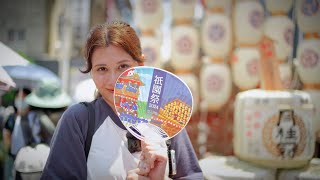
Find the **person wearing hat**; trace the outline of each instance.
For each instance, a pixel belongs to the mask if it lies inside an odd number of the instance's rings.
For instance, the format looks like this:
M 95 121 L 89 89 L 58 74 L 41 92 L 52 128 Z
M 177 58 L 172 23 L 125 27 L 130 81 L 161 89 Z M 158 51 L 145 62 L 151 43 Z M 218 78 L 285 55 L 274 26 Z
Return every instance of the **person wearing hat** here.
M 29 108 L 28 104 L 24 101 L 26 96 L 31 93 L 31 90 L 27 88 L 22 87 L 17 90 L 12 91 L 14 98 L 13 106 L 14 112 L 10 114 L 6 119 L 3 130 L 2 130 L 4 146 L 6 154 L 5 159 L 4 175 L 4 179 L 12 179 L 12 173 L 13 163 L 19 149 L 25 145 L 25 138 L 26 128 L 22 127 L 29 127 L 23 125 L 27 124 L 24 117 L 28 114 Z
M 40 83 L 40 86 L 33 91 L 25 98 L 26 103 L 30 106 L 30 112 L 31 116 L 38 116 L 40 124 L 42 129 L 41 134 L 43 143 L 50 144 L 51 138 L 54 132 L 56 126 L 61 116 L 64 111 L 71 103 L 71 99 L 69 95 L 61 89 L 60 83 L 55 80 L 45 80 Z
M 66 92 L 61 89 L 60 83 L 55 80 L 45 80 L 40 83 L 40 84 L 38 88 L 37 88 L 30 94 L 26 97 L 26 103 L 30 105 L 33 109 L 38 110 L 45 112 L 45 114 L 49 116 L 49 117 L 56 126 L 60 118 L 65 109 L 70 105 L 72 101 L 70 97 Z
M 7 163 L 7 172 L 6 178 L 16 177 L 14 178 L 17 179 L 17 174 L 12 174 L 12 172 L 19 172 L 17 171 L 12 171 L 12 167 L 16 170 L 13 164 L 20 161 L 18 154 L 23 147 L 31 146 L 35 146 L 42 143 L 48 145 L 49 145 L 55 129 L 55 121 L 57 121 L 67 106 L 71 104 L 71 98 L 66 93 L 62 91 L 59 82 L 51 80 L 45 80 L 40 82 L 39 86 L 32 91 L 26 88 L 20 88 L 16 95 L 14 104 L 16 108 L 17 112 L 8 119 L 5 125 L 4 135 L 8 137 L 6 141 L 9 146 L 9 152 L 11 160 L 11 163 Z

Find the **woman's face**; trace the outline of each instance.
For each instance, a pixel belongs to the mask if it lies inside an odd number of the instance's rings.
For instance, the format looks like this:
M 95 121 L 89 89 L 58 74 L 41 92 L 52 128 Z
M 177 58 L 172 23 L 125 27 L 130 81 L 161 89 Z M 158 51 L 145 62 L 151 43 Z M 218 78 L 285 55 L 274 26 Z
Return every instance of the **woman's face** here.
M 106 47 L 100 47 L 94 50 L 92 57 L 92 71 L 91 69 L 92 78 L 99 92 L 102 96 L 105 101 L 114 109 L 114 100 L 113 96 L 114 92 L 114 86 L 118 77 L 123 72 L 127 69 L 134 66 L 143 65 L 143 63 L 139 63 L 132 58 L 129 54 L 122 49 L 113 45 Z

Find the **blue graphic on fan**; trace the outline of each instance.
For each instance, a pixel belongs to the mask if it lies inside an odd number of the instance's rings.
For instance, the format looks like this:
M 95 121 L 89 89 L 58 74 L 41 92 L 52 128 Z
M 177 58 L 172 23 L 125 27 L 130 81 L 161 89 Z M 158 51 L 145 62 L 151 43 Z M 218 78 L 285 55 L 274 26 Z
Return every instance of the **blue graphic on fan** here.
M 146 123 L 150 122 L 146 119 L 141 118 L 133 116 L 129 114 L 123 113 L 124 112 L 120 113 L 120 119 L 121 121 L 125 121 L 133 124 L 140 123 Z
M 115 87 L 115 104 L 119 117 L 123 124 L 131 130 L 135 128 L 134 133 L 139 132 L 147 128 L 152 129 L 153 133 L 156 133 L 159 137 L 164 138 L 171 137 L 178 133 L 187 123 L 191 115 L 192 105 L 192 96 L 187 86 L 180 80 L 176 77 L 160 69 L 148 68 L 150 69 L 143 68 L 145 69 L 134 68 L 126 71 L 119 77 Z M 143 138 L 144 133 L 135 134 L 141 138 Z

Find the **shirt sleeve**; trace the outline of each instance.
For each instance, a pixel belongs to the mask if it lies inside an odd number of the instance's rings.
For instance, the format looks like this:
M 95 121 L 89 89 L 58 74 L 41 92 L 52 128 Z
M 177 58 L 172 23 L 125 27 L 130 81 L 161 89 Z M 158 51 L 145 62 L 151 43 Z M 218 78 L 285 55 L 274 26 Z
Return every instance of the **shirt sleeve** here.
M 84 149 L 85 139 L 87 131 L 88 121 L 87 122 L 88 113 L 85 109 L 85 107 L 79 104 L 78 104 L 71 107 L 64 113 L 59 121 L 56 129 L 53 136 L 50 147 L 50 153 L 43 171 L 41 179 L 44 180 L 48 180 L 55 179 L 53 180 L 64 179 L 72 180 L 77 179 L 82 180 L 87 178 L 87 169 L 85 153 Z
M 193 148 L 186 130 L 184 128 L 182 131 L 171 140 L 171 148 L 175 150 L 176 158 L 176 162 L 177 174 L 171 177 L 171 178 L 176 179 L 188 179 L 193 180 L 204 179 L 202 171 L 199 165 L 198 160 Z

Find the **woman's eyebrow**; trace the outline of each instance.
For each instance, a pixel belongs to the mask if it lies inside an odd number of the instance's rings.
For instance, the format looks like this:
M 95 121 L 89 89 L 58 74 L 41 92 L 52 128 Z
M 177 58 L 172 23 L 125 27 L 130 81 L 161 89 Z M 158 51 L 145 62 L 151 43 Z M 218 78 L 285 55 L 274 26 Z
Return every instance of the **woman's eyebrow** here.
M 121 60 L 116 63 L 117 64 L 128 63 L 131 61 L 127 59 L 123 59 L 125 60 Z M 97 64 L 93 66 L 95 67 L 107 66 L 107 64 L 101 63 L 103 64 Z
M 106 66 L 106 64 L 97 64 L 95 65 L 93 66 L 95 67 Z
M 122 60 L 121 60 L 117 62 L 117 64 L 126 63 L 126 62 L 130 62 L 130 60 L 126 59 Z

